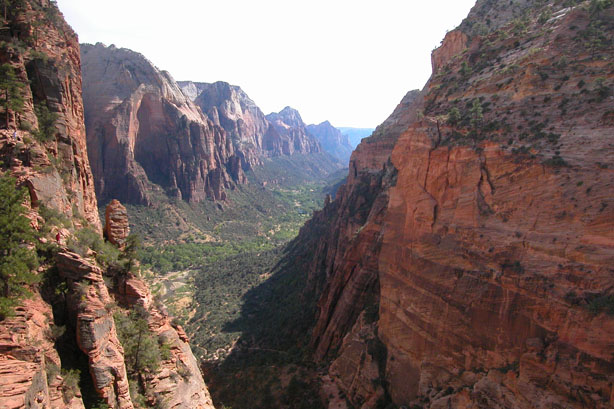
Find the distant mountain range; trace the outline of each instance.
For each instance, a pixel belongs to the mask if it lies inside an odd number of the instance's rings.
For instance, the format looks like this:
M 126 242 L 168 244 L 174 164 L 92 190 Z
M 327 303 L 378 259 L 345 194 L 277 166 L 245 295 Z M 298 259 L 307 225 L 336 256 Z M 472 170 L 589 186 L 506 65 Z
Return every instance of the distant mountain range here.
M 364 128 L 342 127 L 338 127 L 342 135 L 346 136 L 353 151 L 360 142 L 364 138 L 370 136 L 373 132 L 375 128 Z

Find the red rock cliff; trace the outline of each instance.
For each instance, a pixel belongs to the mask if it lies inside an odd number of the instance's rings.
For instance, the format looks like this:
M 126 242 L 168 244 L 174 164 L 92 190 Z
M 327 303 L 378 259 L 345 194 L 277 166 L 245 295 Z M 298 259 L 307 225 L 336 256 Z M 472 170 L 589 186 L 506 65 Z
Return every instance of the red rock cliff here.
M 149 204 L 153 184 L 159 185 L 169 194 L 191 202 L 199 202 L 208 197 L 217 200 L 225 198 L 225 190 L 234 180 L 240 182 L 244 181 L 243 171 L 236 159 L 234 148 L 223 129 L 213 123 L 182 92 L 168 73 L 159 71 L 143 56 L 130 50 L 98 45 L 82 45 L 84 96 L 89 155 L 96 182 L 96 190 L 102 202 L 114 198 L 133 203 Z
M 24 186 L 28 187 L 34 208 L 40 203 L 56 209 L 70 217 L 82 215 L 98 230 L 100 226 L 93 180 L 88 159 L 81 92 L 80 60 L 78 38 L 64 21 L 56 6 L 44 0 L 28 0 L 9 8 L 7 27 L 1 32 L 0 63 L 7 63 L 11 65 L 19 81 L 23 84 L 21 93 L 24 100 L 22 111 L 10 117 L 9 131 L 0 137 L 0 155 L 3 162 Z M 48 111 L 55 120 L 49 125 L 44 137 L 35 137 L 41 127 L 35 114 L 35 108 Z M 14 128 L 18 137 L 16 142 L 11 138 Z
M 532 2 L 516 2 L 487 28 L 479 28 L 477 16 L 488 16 L 502 4 L 480 1 L 461 27 L 464 35 L 449 35 L 434 59 L 437 70 L 415 103 L 395 113 L 404 117 L 387 149 L 376 149 L 377 136 L 364 140 L 352 157 L 348 182 L 336 199 L 306 226 L 315 232 L 318 223 L 330 223 L 328 238 L 316 251 L 312 269 L 312 283 L 321 285 L 320 310 L 313 337 L 317 357 L 329 356 L 333 361 L 330 372 L 355 406 L 369 408 L 389 397 L 396 405 L 417 405 L 430 408 L 544 408 L 549 407 L 612 408 L 614 318 L 606 312 L 611 308 L 614 262 L 612 152 L 608 137 L 614 131 L 611 111 L 614 78 L 612 49 L 594 38 L 614 32 L 614 10 L 608 2 L 603 9 L 585 2 L 571 10 L 558 3 L 536 5 L 521 19 L 514 18 L 516 11 L 526 9 Z M 392 163 L 386 166 L 397 177 L 380 185 L 373 200 L 373 178 L 364 178 L 365 169 L 375 169 L 389 157 Z M 368 322 L 356 319 L 361 311 L 371 312 L 370 305 L 378 306 L 377 333 L 382 348 L 371 337 Z M 351 210 L 363 204 L 362 217 L 353 220 Z M 328 209 L 339 215 L 337 219 L 323 218 Z M 378 390 L 373 382 L 384 385 L 385 391 Z

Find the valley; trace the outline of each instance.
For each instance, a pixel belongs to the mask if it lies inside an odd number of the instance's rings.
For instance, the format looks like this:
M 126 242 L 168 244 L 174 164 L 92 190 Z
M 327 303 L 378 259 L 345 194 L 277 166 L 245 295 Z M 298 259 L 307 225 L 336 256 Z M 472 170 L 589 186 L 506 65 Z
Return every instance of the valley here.
M 44 409 L 447 409 L 608 409 L 614 407 L 614 32 L 614 0 L 477 0 L 467 17 L 431 53 L 432 74 L 422 89 L 408 90 L 387 119 L 375 128 L 334 127 L 327 119 L 311 125 L 291 106 L 266 114 L 240 86 L 223 81 L 176 80 L 138 51 L 100 43 L 82 45 L 53 0 L 6 0 L 0 14 L 0 129 L 0 407 Z

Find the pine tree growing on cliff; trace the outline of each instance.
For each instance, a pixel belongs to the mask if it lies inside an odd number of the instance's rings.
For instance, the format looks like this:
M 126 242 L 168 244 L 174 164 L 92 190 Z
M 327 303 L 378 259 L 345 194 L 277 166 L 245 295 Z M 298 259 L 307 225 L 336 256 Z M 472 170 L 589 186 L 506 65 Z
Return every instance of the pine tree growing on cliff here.
M 0 238 L 0 296 L 0 320 L 10 315 L 13 309 L 18 303 L 21 298 L 27 294 L 27 285 L 36 282 L 37 277 L 32 271 L 38 264 L 35 252 L 29 245 L 36 239 L 29 221 L 24 215 L 25 209 L 22 205 L 26 196 L 25 189 L 17 189 L 15 179 L 9 176 L 1 176 L 0 181 Z
M 0 89 L 3 99 L 3 105 L 5 113 L 5 125 L 6 129 L 9 129 L 10 117 L 10 112 L 14 114 L 23 112 L 24 101 L 22 95 L 22 90 L 25 86 L 16 76 L 14 68 L 10 64 L 6 63 L 1 65 L 0 66 Z

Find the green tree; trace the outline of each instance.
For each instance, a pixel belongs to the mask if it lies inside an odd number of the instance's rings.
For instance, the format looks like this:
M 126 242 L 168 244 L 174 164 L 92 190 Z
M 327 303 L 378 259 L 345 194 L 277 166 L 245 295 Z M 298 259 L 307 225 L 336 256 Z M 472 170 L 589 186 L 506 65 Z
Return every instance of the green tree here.
M 483 112 L 482 105 L 478 99 L 474 99 L 470 112 L 471 120 L 471 125 L 473 129 L 477 130 L 480 126 L 483 120 Z
M 148 321 L 148 313 L 142 306 L 138 306 L 126 315 L 119 312 L 114 315 L 119 339 L 124 349 L 126 366 L 129 375 L 133 378 L 138 378 L 144 371 L 154 371 L 158 369 L 161 355 L 157 337 L 149 330 Z
M 33 133 L 34 135 L 39 141 L 44 142 L 52 140 L 55 135 L 56 131 L 55 124 L 58 118 L 58 114 L 49 110 L 45 102 L 41 104 L 35 104 L 35 113 L 37 117 L 38 123 L 38 130 Z
M 26 190 L 16 188 L 16 180 L 8 175 L 0 177 L 0 238 L 0 296 L 0 319 L 9 316 L 21 298 L 28 294 L 28 285 L 36 282 L 38 278 L 32 271 L 37 267 L 38 263 L 35 251 L 29 245 L 34 242 L 35 235 L 28 219 L 24 215 L 26 210 L 22 205 L 26 197 Z
M 25 86 L 17 77 L 14 68 L 10 64 L 7 63 L 0 65 L 0 92 L 2 93 L 3 101 L 3 105 L 5 112 L 5 126 L 7 130 L 9 128 L 10 114 L 12 111 L 14 115 L 23 112 L 23 106 L 24 102 L 22 94 L 22 90 Z
M 461 117 L 461 115 L 459 109 L 455 107 L 452 107 L 448 113 L 448 117 L 447 122 L 451 125 L 455 125 L 460 121 Z

